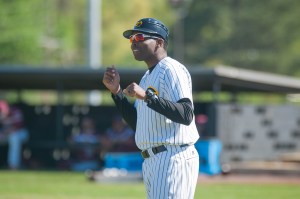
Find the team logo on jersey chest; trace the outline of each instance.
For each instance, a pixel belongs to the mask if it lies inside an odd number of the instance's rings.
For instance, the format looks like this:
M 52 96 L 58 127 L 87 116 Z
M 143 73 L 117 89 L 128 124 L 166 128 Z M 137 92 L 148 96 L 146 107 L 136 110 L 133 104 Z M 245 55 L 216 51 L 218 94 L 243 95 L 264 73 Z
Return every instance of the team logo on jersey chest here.
M 150 86 L 146 89 L 151 89 L 154 93 L 155 95 L 159 96 L 159 94 L 158 90 L 151 86 Z

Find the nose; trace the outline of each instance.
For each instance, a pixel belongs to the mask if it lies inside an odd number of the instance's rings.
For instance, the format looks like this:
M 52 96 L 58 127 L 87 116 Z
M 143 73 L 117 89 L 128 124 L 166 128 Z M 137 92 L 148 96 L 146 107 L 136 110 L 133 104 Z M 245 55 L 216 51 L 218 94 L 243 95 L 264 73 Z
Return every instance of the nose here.
M 133 41 L 131 44 L 131 48 L 135 48 L 137 45 L 136 41 Z
M 132 40 L 132 44 L 136 44 L 138 42 L 135 40 L 136 39 Z

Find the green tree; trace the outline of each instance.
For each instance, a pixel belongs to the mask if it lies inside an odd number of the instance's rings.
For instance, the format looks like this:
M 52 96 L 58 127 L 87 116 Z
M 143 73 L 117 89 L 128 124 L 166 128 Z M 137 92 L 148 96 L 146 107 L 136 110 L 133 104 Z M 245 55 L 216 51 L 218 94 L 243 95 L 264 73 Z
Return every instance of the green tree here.
M 0 0 L 0 29 L 1 33 L 0 42 L 0 65 L 18 65 L 41 66 L 57 67 L 86 66 L 87 38 L 87 15 L 88 10 L 87 6 L 88 0 L 13 0 Z M 167 1 L 155 0 L 147 0 L 143 1 L 135 0 L 102 0 L 102 49 L 103 65 L 108 65 L 112 64 L 132 66 L 143 65 L 142 63 L 138 63 L 133 59 L 128 41 L 122 37 L 123 31 L 132 27 L 139 18 L 146 17 L 153 17 L 160 18 L 168 24 L 172 23 L 172 13 Z
M 20 0 L 10 1 L 4 0 L 0 0 L 0 29 L 1 33 L 0 42 L 0 61 L 1 65 L 24 65 L 37 66 L 44 65 L 55 66 L 67 64 L 82 63 L 83 57 L 77 55 L 82 54 L 82 48 L 83 34 L 80 30 L 80 25 L 82 25 L 84 20 L 82 7 L 84 7 L 84 0 L 69 1 L 63 0 L 47 0 L 43 1 L 37 0 L 30 0 L 26 1 Z
M 37 46 L 40 44 L 38 39 L 42 33 L 42 24 L 41 17 L 39 11 L 42 5 L 39 0 L 31 1 L 32 2 L 24 1 L 13 1 L 1 0 L 0 4 L 0 62 L 3 64 L 37 64 L 42 58 L 42 53 Z
M 189 15 L 185 20 L 186 38 L 186 60 L 193 64 L 200 63 L 211 66 L 219 64 L 231 65 L 237 67 L 274 72 L 292 75 L 298 74 L 300 77 L 300 70 L 298 66 L 300 61 L 300 39 L 298 35 L 300 34 L 300 25 L 298 19 L 300 15 L 297 9 L 300 5 L 300 1 L 290 0 L 283 1 L 277 0 L 269 0 L 265 1 L 253 0 L 228 0 L 224 1 L 218 0 L 210 1 L 193 1 L 193 5 Z
M 159 0 L 146 0 L 142 1 L 138 0 L 111 0 L 107 1 L 103 0 L 103 64 L 105 65 L 116 64 L 122 67 L 138 66 L 145 67 L 143 63 L 136 62 L 133 57 L 130 48 L 130 42 L 121 35 L 126 30 L 133 27 L 136 22 L 141 18 L 148 17 L 152 17 L 160 19 L 165 23 L 170 26 L 174 21 L 174 14 L 171 9 L 170 6 L 166 0 L 163 1 Z
M 268 0 L 264 1 L 254 0 L 213 0 L 209 1 L 199 0 L 193 0 L 188 10 L 188 15 L 184 19 L 185 43 L 185 65 L 205 65 L 209 67 L 220 64 L 238 67 L 300 76 L 300 27 L 298 7 L 300 6 L 300 1 L 290 0 Z M 86 66 L 87 26 L 87 0 L 0 0 L 0 65 L 20 65 L 57 67 Z M 171 56 L 174 47 L 173 40 L 175 17 L 175 11 L 171 9 L 170 0 L 102 0 L 102 62 L 104 66 L 114 64 L 125 67 L 144 67 L 144 63 L 136 62 L 131 54 L 129 42 L 121 36 L 123 31 L 132 27 L 137 20 L 143 17 L 153 17 L 161 19 L 170 29 L 171 34 L 169 50 Z

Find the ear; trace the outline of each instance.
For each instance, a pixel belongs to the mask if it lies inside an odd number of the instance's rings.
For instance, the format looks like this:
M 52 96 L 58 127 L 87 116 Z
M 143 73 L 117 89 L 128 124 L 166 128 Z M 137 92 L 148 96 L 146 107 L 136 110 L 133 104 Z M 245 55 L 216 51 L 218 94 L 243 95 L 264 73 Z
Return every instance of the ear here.
M 156 40 L 157 42 L 156 41 L 157 47 L 163 47 L 164 45 L 164 40 L 162 39 L 158 39 Z

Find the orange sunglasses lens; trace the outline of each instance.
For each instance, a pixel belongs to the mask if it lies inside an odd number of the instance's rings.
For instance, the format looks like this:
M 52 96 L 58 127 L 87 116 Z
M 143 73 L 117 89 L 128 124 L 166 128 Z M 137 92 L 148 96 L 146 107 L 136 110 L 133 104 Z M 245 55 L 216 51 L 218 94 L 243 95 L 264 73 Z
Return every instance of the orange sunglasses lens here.
M 146 40 L 145 39 L 145 38 L 143 34 L 135 34 L 137 35 L 132 35 L 130 38 L 130 43 L 131 43 L 135 40 L 137 42 Z

